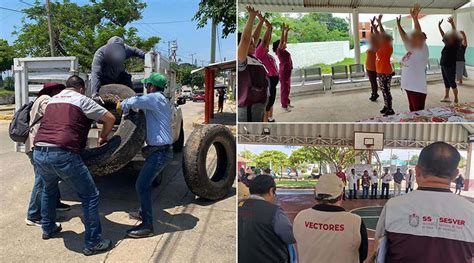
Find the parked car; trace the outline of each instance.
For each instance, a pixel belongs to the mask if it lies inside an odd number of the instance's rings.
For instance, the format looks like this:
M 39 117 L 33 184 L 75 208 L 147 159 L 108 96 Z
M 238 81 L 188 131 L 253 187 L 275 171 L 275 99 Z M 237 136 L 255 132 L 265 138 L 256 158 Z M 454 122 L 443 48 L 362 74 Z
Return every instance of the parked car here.
M 189 100 L 192 99 L 192 89 L 191 87 L 183 86 L 181 89 L 181 96 L 185 97 L 184 98 Z
M 196 90 L 194 93 L 192 98 L 193 102 L 201 101 L 205 101 L 205 91 L 203 90 Z

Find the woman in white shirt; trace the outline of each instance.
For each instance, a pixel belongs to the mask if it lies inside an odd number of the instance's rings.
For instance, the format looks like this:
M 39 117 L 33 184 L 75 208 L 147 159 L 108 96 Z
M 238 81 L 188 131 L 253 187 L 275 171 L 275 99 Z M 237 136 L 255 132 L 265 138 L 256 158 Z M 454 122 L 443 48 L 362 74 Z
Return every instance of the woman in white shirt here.
M 397 19 L 397 24 L 400 35 L 404 43 L 407 52 L 401 61 L 401 87 L 406 91 L 409 103 L 410 111 L 424 110 L 427 93 L 426 72 L 425 68 L 428 62 L 429 54 L 428 48 L 426 44 L 426 35 L 422 32 L 420 24 L 418 20 L 418 16 L 421 10 L 420 5 L 416 4 L 410 11 L 410 14 L 414 21 L 415 29 L 410 35 L 407 35 L 401 25 L 401 15 Z

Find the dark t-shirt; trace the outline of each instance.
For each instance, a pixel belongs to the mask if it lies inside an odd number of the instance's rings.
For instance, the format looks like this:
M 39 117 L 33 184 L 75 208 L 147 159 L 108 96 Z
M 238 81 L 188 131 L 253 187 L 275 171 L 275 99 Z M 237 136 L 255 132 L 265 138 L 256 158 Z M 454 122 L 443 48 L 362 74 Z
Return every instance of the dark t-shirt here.
M 460 45 L 460 48 L 458 49 L 457 56 L 457 61 L 465 61 L 465 52 L 467 47 L 463 45 Z
M 456 66 L 456 61 L 458 53 L 458 50 L 460 46 L 460 40 L 458 39 L 453 43 L 452 44 L 448 43 L 446 36 L 445 38 L 444 36 L 443 41 L 445 44 L 444 48 L 442 49 L 441 56 L 440 65 L 448 67 L 452 67 Z

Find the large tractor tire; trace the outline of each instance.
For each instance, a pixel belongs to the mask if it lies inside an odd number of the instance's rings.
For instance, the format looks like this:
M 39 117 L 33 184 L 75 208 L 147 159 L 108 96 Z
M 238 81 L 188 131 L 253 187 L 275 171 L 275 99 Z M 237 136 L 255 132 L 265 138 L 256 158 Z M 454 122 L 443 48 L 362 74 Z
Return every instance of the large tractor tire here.
M 135 92 L 130 88 L 124 85 L 118 84 L 109 84 L 101 87 L 99 94 L 104 101 L 104 106 L 115 115 L 118 120 L 120 120 L 120 125 L 110 140 L 104 145 L 98 147 L 86 149 L 82 154 L 82 158 L 89 169 L 94 176 L 101 176 L 110 174 L 117 171 L 122 168 L 133 159 L 136 154 L 140 151 L 144 143 L 146 135 L 146 122 L 144 113 L 142 111 L 136 112 L 131 111 L 127 116 L 123 117 L 116 112 L 115 108 L 117 100 L 122 100 L 134 96 Z
M 195 128 L 188 139 L 184 148 L 184 175 L 187 185 L 194 194 L 202 198 L 212 200 L 217 200 L 225 197 L 229 192 L 234 182 L 236 174 L 236 145 L 235 138 L 230 130 L 223 125 L 202 125 Z M 217 159 L 215 170 L 213 174 L 208 176 L 206 165 L 206 161 L 209 149 L 213 144 L 216 149 Z
M 184 142 L 184 131 L 183 122 L 181 122 L 181 125 L 179 137 L 177 141 L 173 143 L 173 148 L 174 152 L 181 152 L 183 150 Z

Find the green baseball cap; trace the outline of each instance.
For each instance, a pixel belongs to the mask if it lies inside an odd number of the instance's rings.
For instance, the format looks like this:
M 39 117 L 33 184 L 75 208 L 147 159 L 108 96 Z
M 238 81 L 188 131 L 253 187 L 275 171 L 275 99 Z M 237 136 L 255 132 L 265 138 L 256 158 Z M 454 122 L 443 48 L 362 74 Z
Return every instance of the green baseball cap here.
M 150 83 L 156 87 L 165 88 L 167 84 L 167 80 L 166 77 L 159 73 L 152 73 L 149 77 L 144 79 L 141 81 L 143 84 L 147 84 Z

